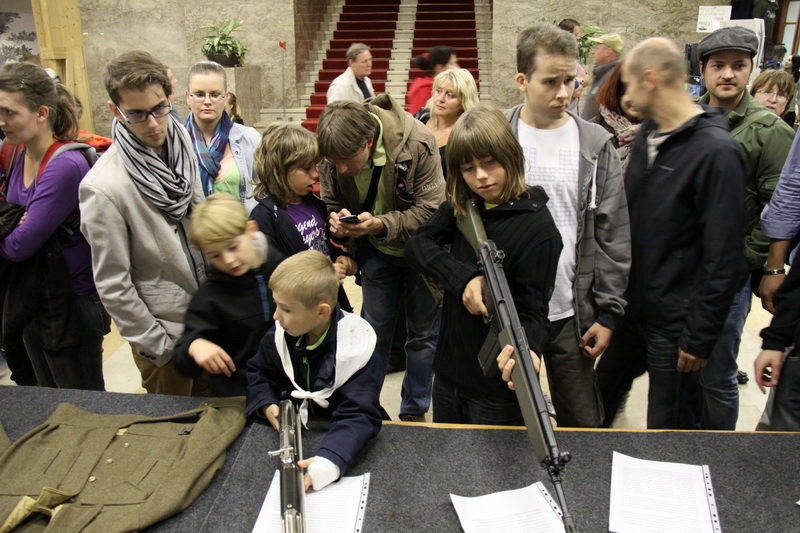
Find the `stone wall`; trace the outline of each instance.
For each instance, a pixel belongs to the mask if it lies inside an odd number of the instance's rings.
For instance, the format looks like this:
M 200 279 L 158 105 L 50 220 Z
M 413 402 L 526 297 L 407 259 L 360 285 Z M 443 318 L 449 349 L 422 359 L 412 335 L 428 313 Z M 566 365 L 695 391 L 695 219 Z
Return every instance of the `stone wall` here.
M 583 0 L 567 3 L 562 0 L 493 0 L 492 77 L 491 97 L 494 105 L 501 108 L 511 107 L 521 102 L 523 98 L 514 84 L 516 37 L 522 29 L 541 20 L 561 20 L 565 18 L 574 18 L 583 24 L 598 26 L 606 32 L 618 32 L 625 41 L 625 48 L 629 49 L 642 39 L 653 36 L 665 36 L 673 39 L 680 44 L 699 41 L 705 34 L 695 33 L 699 5 L 730 5 L 729 0 Z
M 330 7 L 337 3 L 335 0 L 295 0 L 294 18 L 296 39 L 294 44 L 296 73 L 296 80 L 302 80 L 308 77 L 306 71 L 313 59 L 312 55 L 319 43 L 321 33 L 326 16 Z
M 176 103 L 182 116 L 189 112 L 183 97 L 189 66 L 204 58 L 200 51 L 203 34 L 202 27 L 232 18 L 244 21 L 244 25 L 236 31 L 236 35 L 248 49 L 245 61 L 247 66 L 260 67 L 262 100 L 258 107 L 281 107 L 284 103 L 289 107 L 297 106 L 299 101 L 296 92 L 294 55 L 287 52 L 285 60 L 285 89 L 281 81 L 281 62 L 283 51 L 278 45 L 280 41 L 295 42 L 293 2 L 266 1 L 246 2 L 227 0 L 195 0 L 188 2 L 177 0 L 118 0 L 112 3 L 105 0 L 79 0 L 82 27 L 84 34 L 84 47 L 96 133 L 109 134 L 111 115 L 106 106 L 107 94 L 101 81 L 105 63 L 124 52 L 137 49 L 150 52 L 172 68 L 179 81 Z

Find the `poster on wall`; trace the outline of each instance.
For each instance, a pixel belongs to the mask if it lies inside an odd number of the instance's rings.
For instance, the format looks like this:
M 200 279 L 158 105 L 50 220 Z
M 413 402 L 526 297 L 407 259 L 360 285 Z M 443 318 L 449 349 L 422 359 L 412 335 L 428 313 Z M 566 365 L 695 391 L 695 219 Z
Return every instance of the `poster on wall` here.
M 18 61 L 27 54 L 38 54 L 39 52 L 35 29 L 35 24 L 32 12 L 0 12 L 0 64 L 10 61 Z
M 700 6 L 696 31 L 699 33 L 710 33 L 721 27 L 719 22 L 730 20 L 732 8 L 729 4 L 728 6 Z

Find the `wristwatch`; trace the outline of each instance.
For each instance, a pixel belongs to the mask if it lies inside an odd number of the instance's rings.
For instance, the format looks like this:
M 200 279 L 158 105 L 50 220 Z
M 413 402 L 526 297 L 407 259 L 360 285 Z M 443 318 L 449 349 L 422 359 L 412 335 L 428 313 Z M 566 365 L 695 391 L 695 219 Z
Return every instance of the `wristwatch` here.
M 764 270 L 764 275 L 782 275 L 786 273 L 786 272 L 785 268 L 778 268 L 780 269 L 768 270 Z

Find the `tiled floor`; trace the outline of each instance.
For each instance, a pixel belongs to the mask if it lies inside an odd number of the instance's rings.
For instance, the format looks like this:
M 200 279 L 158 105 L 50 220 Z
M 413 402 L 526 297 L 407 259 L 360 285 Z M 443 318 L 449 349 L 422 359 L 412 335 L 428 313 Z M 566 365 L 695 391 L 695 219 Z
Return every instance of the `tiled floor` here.
M 104 371 L 107 390 L 117 392 L 145 392 L 140 386 L 140 378 L 138 370 L 133 362 L 130 348 L 113 327 L 112 333 L 107 336 L 104 343 L 105 352 Z M 740 367 L 752 376 L 752 367 L 753 361 L 760 351 L 759 331 L 769 323 L 771 316 L 761 308 L 760 301 L 754 298 L 753 307 L 746 323 L 738 359 Z M 646 423 L 647 375 L 638 379 L 635 383 L 624 412 L 620 414 L 615 422 L 616 428 L 645 429 Z M 740 413 L 736 430 L 753 430 L 763 409 L 766 399 L 752 379 L 750 383 L 740 386 Z M 399 413 L 400 395 L 403 373 L 399 372 L 387 376 L 381 396 L 382 404 L 392 418 L 396 419 Z M 358 310 L 361 304 L 360 288 L 349 281 L 346 286 L 351 301 Z M 542 374 L 542 386 L 547 394 L 546 369 Z M 7 375 L 0 377 L 0 384 L 11 384 Z

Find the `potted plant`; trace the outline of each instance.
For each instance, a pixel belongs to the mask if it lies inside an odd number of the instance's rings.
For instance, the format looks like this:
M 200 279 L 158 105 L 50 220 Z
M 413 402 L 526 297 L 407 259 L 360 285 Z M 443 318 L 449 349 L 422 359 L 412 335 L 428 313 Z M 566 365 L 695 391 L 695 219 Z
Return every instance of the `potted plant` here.
M 203 37 L 204 41 L 201 50 L 208 60 L 216 62 L 223 66 L 228 67 L 240 66 L 244 64 L 244 58 L 247 50 L 241 43 L 232 33 L 243 24 L 243 21 L 237 21 L 230 19 L 221 22 L 219 26 L 207 26 L 202 28 L 203 31 L 210 32 L 210 34 Z
M 604 32 L 598 26 L 585 25 L 587 26 L 581 26 L 581 36 L 578 41 L 580 58 L 580 63 L 584 65 L 588 64 L 589 57 L 589 53 L 596 43 L 589 38 Z

